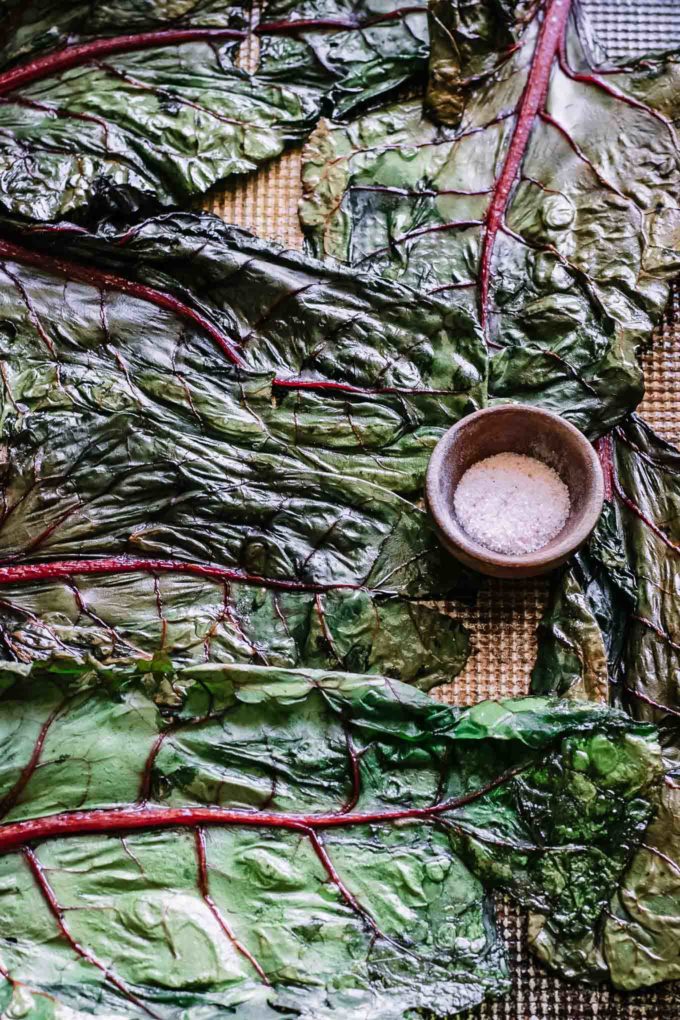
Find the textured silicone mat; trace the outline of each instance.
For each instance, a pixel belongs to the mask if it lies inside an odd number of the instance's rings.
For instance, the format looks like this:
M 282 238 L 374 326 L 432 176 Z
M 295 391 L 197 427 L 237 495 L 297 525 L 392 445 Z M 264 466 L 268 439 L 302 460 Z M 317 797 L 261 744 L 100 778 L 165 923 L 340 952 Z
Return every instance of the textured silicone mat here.
M 533 959 L 527 946 L 526 919 L 509 904 L 501 901 L 498 907 L 513 974 L 513 989 L 507 997 L 466 1014 L 465 1020 L 680 1020 L 680 982 L 643 993 L 622 995 L 608 988 L 569 984 L 550 974 Z M 451 684 L 439 689 L 436 696 L 450 703 L 463 704 L 491 697 L 526 694 L 536 647 L 535 629 L 546 601 L 548 583 L 540 579 L 526 582 L 492 582 L 472 608 L 448 607 L 470 629 L 474 650 L 463 673 Z M 292 248 L 303 247 L 296 207 L 301 193 L 300 178 L 301 153 L 297 150 L 288 153 L 255 176 L 235 183 L 208 198 L 204 206 L 229 221 Z M 651 50 L 680 46 L 680 0 L 580 0 L 610 58 L 640 55 Z M 671 442 L 680 443 L 680 287 L 674 287 L 664 320 L 643 359 L 647 392 L 639 410 L 658 433 Z M 252 66 L 256 55 L 250 51 L 242 53 L 242 64 Z

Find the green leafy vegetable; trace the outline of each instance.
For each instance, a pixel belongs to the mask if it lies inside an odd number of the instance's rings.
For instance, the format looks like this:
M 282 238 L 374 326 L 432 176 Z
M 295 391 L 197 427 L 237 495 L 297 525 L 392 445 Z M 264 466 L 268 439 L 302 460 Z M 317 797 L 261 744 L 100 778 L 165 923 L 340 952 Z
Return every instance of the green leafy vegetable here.
M 632 988 L 678 977 L 677 954 L 671 950 L 676 932 L 680 852 L 677 786 L 680 746 L 678 679 L 680 672 L 680 634 L 677 593 L 680 585 L 680 453 L 658 437 L 635 415 L 599 444 L 608 483 L 610 502 L 590 541 L 555 584 L 550 605 L 540 628 L 539 654 L 532 678 L 535 691 L 585 696 L 622 706 L 635 718 L 653 720 L 659 725 L 667 772 L 662 811 L 645 836 L 645 847 L 638 852 L 599 945 L 568 966 L 576 976 L 593 968 L 593 953 L 604 958 L 614 981 L 622 987 Z M 564 962 L 553 946 L 539 944 L 539 950 L 562 969 Z
M 425 76 L 429 54 L 427 4 L 407 3 L 400 4 L 399 0 L 307 0 L 270 0 L 266 7 L 264 19 L 258 28 L 261 44 L 258 76 L 266 81 L 272 81 L 299 88 L 304 86 L 323 95 L 323 106 L 330 115 L 341 118 L 355 111 L 356 107 L 385 96 L 404 84 L 417 81 Z
M 612 74 L 592 70 L 589 43 L 575 17 L 569 20 L 569 0 L 553 0 L 541 5 L 449 4 L 451 20 L 466 43 L 449 42 L 457 54 L 448 76 L 461 79 L 460 90 L 441 93 L 459 109 L 460 123 L 442 128 L 424 117 L 419 101 L 391 106 L 344 126 L 322 123 L 307 146 L 302 214 L 315 254 L 334 257 L 464 305 L 476 315 L 495 354 L 490 364 L 490 394 L 501 399 L 522 399 L 559 412 L 593 437 L 604 433 L 634 407 L 641 395 L 641 373 L 634 354 L 665 306 L 669 277 L 679 269 L 677 190 L 680 185 L 680 154 L 674 122 L 678 115 L 678 56 L 654 57 Z M 499 8 L 514 12 L 507 29 L 498 17 Z
M 317 121 L 322 105 L 342 113 L 424 72 L 428 57 L 426 7 L 372 7 L 370 3 L 339 3 L 321 11 L 285 3 L 271 4 L 266 19 L 255 30 L 261 41 L 260 70 L 254 75 L 239 67 L 239 46 L 246 40 L 250 17 L 249 6 L 218 0 L 167 5 L 163 0 L 113 0 L 100 4 L 31 0 L 10 6 L 4 17 L 4 42 L 0 49 L 0 204 L 8 213 L 39 220 L 137 214 L 184 202 L 231 175 L 250 171 L 305 137 Z
M 82 667 L 64 657 L 51 663 L 3 667 L 0 729 L 5 750 L 0 771 L 0 994 L 5 1012 L 57 1017 L 63 1007 L 131 1016 L 192 1017 L 229 1008 L 240 1018 L 366 1016 L 396 1020 L 423 1006 L 444 1017 L 507 989 L 507 973 L 485 884 L 509 888 L 522 903 L 539 904 L 551 914 L 551 930 L 569 944 L 605 913 L 652 809 L 650 797 L 658 772 L 658 751 L 651 728 L 605 707 L 537 698 L 452 709 L 382 678 L 237 666 L 202 666 L 149 672 L 141 663 Z
M 178 21 L 165 4 L 121 2 L 103 5 L 62 5 L 26 4 L 15 12 L 14 34 L 5 46 L 6 59 L 25 54 L 24 61 L 0 68 L 0 204 L 10 214 L 45 220 L 86 212 L 128 214 L 155 206 L 178 204 L 232 174 L 249 171 L 281 152 L 286 144 L 302 139 L 317 119 L 317 105 L 310 94 L 254 79 L 236 66 L 237 49 L 245 34 L 240 10 L 225 2 L 212 4 L 207 14 L 196 4 Z M 45 40 L 58 47 L 45 50 Z M 102 22 L 109 24 L 101 37 Z M 76 23 L 79 35 L 71 37 Z M 33 47 L 39 52 L 29 60 Z
M 434 301 L 416 301 L 413 293 L 278 251 L 208 215 L 149 220 L 123 235 L 93 236 L 61 229 L 32 235 L 36 248 L 0 243 L 0 335 L 2 339 L 4 511 L 0 528 L 0 618 L 8 656 L 24 661 L 65 648 L 104 657 L 165 654 L 180 662 L 229 658 L 291 666 L 302 664 L 388 673 L 428 687 L 457 673 L 468 652 L 463 628 L 438 612 L 403 600 L 471 591 L 472 580 L 443 554 L 419 502 L 430 451 L 445 428 L 484 400 L 485 355 L 475 327 L 467 314 Z

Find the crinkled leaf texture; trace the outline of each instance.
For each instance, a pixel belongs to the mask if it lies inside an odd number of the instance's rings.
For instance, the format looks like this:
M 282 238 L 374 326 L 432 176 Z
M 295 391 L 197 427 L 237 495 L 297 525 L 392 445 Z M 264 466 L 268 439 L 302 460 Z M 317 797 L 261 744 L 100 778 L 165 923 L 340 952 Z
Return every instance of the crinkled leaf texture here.
M 397 0 L 269 0 L 260 29 L 261 41 L 258 77 L 297 88 L 304 87 L 323 95 L 322 106 L 330 116 L 341 118 L 355 112 L 356 108 L 381 99 L 401 86 L 422 80 L 426 74 L 429 51 L 427 4 L 401 3 Z
M 606 963 L 613 981 L 623 988 L 634 988 L 680 977 L 677 953 L 677 935 L 679 911 L 680 851 L 678 787 L 680 738 L 680 623 L 678 613 L 680 578 L 680 454 L 635 416 L 599 443 L 611 499 L 590 541 L 555 584 L 549 608 L 539 630 L 539 653 L 533 676 L 533 690 L 586 697 L 624 707 L 635 718 L 652 720 L 659 725 L 667 772 L 660 813 L 645 836 L 645 847 L 639 851 L 596 946 L 584 948 L 583 958 L 570 964 L 574 975 Z M 565 965 L 558 949 L 539 940 L 539 951 L 561 968 Z
M 0 532 L 0 616 L 6 655 L 21 662 L 67 650 L 108 660 L 123 655 L 170 656 L 177 662 L 233 660 L 382 672 L 427 687 L 451 679 L 467 658 L 467 636 L 455 621 L 412 600 L 472 592 L 475 583 L 443 553 L 419 501 L 430 451 L 445 429 L 484 401 L 485 354 L 477 329 L 467 313 L 395 287 L 272 248 L 212 217 L 183 215 L 152 219 L 122 235 L 96 236 L 60 230 L 31 235 L 37 247 L 30 249 L 4 244 L 0 284 L 4 510 Z
M 171 4 L 158 0 L 111 0 L 100 4 L 33 0 L 9 6 L 0 27 L 4 29 L 0 57 L 0 206 L 8 213 L 38 220 L 130 215 L 183 203 L 230 176 L 252 171 L 310 133 L 322 109 L 344 113 L 425 72 L 429 51 L 426 6 L 405 8 L 368 2 L 297 5 L 273 3 L 255 31 L 260 37 L 260 68 L 255 74 L 241 68 L 238 53 L 250 30 L 250 5 L 221 0 Z
M 540 698 L 483 703 L 463 711 L 436 702 L 408 687 L 374 676 L 223 665 L 154 670 L 137 661 L 110 666 L 78 664 L 64 656 L 49 663 L 2 667 L 0 728 L 4 750 L 0 773 L 0 995 L 5 1012 L 57 1017 L 62 1005 L 87 1014 L 192 1018 L 226 1008 L 241 1020 L 273 1016 L 397 1020 L 425 1007 L 441 1018 L 507 989 L 508 978 L 487 889 L 492 884 L 549 913 L 552 933 L 570 944 L 602 919 L 652 810 L 650 797 L 660 766 L 653 729 L 605 706 Z
M 302 139 L 315 122 L 319 108 L 312 94 L 257 80 L 235 65 L 245 23 L 244 12 L 227 1 L 187 5 L 184 12 L 157 0 L 152 3 L 121 1 L 99 5 L 27 3 L 9 14 L 4 67 L 0 69 L 0 205 L 9 213 L 39 220 L 92 213 L 127 214 L 155 206 L 182 203 L 232 174 L 250 171 L 282 151 L 285 145 Z M 61 68 L 53 62 L 81 47 L 82 53 L 71 67 Z M 100 49 L 115 38 L 128 40 L 117 50 Z M 32 71 L 14 84 L 15 75 L 32 65 Z
M 322 122 L 305 149 L 303 219 L 315 254 L 331 256 L 462 304 L 478 317 L 491 349 L 490 394 L 499 399 L 519 399 L 558 411 L 592 437 L 604 433 L 634 407 L 641 395 L 641 373 L 634 354 L 664 309 L 670 277 L 680 268 L 677 195 L 680 187 L 680 152 L 674 120 L 678 117 L 678 59 L 675 54 L 652 58 L 613 74 L 593 70 L 589 42 L 574 17 L 566 18 L 569 0 L 552 0 L 542 5 L 513 5 L 523 16 L 518 27 L 499 32 L 498 3 L 448 4 L 455 15 L 487 19 L 495 31 L 476 49 L 471 28 L 467 45 L 457 49 L 464 89 L 446 93 L 463 111 L 456 126 L 439 126 L 424 116 L 420 100 L 394 105 L 344 126 Z M 516 47 L 506 48 L 515 33 Z

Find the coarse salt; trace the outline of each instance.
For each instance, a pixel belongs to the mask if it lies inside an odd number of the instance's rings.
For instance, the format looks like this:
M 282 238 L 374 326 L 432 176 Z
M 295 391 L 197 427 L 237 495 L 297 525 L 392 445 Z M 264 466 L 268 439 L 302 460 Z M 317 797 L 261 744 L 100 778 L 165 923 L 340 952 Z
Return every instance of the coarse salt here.
M 556 536 L 566 523 L 570 510 L 569 490 L 555 470 L 536 458 L 520 454 L 505 452 L 487 458 L 472 465 L 461 478 L 454 493 L 454 510 L 459 523 L 470 537 L 488 549 L 503 554 L 526 554 L 538 550 Z

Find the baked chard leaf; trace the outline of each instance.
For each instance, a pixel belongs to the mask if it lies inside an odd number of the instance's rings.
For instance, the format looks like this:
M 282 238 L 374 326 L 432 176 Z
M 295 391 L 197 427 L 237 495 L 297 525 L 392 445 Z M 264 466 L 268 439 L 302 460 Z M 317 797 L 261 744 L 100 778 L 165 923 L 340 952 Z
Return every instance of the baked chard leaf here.
M 308 93 L 258 81 L 237 66 L 238 47 L 245 37 L 244 13 L 224 0 L 207 5 L 186 5 L 186 15 L 176 18 L 173 5 L 154 3 L 113 2 L 102 5 L 26 3 L 11 13 L 5 57 L 11 62 L 0 69 L 0 204 L 7 213 L 42 220 L 75 215 L 129 214 L 186 201 L 232 174 L 247 172 L 281 152 L 286 144 L 301 140 L 317 119 L 317 103 Z
M 637 404 L 643 388 L 635 352 L 665 308 L 669 279 L 679 268 L 677 191 L 680 184 L 680 155 L 674 121 L 678 118 L 677 55 L 655 57 L 609 75 L 590 67 L 589 44 L 565 0 L 550 0 L 537 5 L 500 5 L 523 16 L 514 46 L 505 31 L 494 31 L 477 52 L 475 31 L 464 20 L 468 15 L 499 27 L 498 3 L 450 4 L 451 14 L 470 38 L 458 51 L 460 92 L 448 94 L 462 110 L 458 125 L 441 126 L 424 117 L 420 101 L 396 104 L 343 126 L 322 121 L 306 148 L 302 218 L 316 256 L 331 256 L 461 304 L 477 316 L 492 353 L 489 387 L 493 397 L 538 403 L 565 416 L 592 437 L 604 433 Z
M 680 880 L 680 842 L 678 788 L 680 769 L 680 632 L 677 594 L 680 587 L 680 452 L 660 438 L 636 415 L 599 442 L 610 500 L 592 537 L 554 585 L 550 604 L 539 629 L 539 651 L 532 682 L 533 691 L 591 698 L 623 707 L 633 718 L 653 720 L 659 728 L 667 773 L 660 814 L 649 829 L 620 890 L 599 941 L 583 948 L 582 959 L 565 960 L 550 939 L 537 938 L 538 954 L 577 977 L 605 967 L 619 987 L 633 988 L 680 977 L 677 953 L 672 947 L 677 929 L 678 884 Z
M 223 665 L 151 670 L 138 660 L 108 667 L 62 660 L 2 668 L 0 729 L 6 750 L 0 768 L 0 994 L 5 1012 L 55 1016 L 63 1009 L 131 1016 L 190 1017 L 225 1008 L 240 1018 L 366 1016 L 397 1020 L 423 1007 L 442 1018 L 507 989 L 508 977 L 486 884 L 509 889 L 520 903 L 541 904 L 568 943 L 604 913 L 651 812 L 660 758 L 652 728 L 604 706 L 539 698 L 485 703 L 463 710 L 440 704 L 403 685 L 374 676 Z
M 70 582 L 42 582 L 34 584 L 4 585 L 0 588 L 0 638 L 5 658 L 25 663 L 57 653 L 94 657 L 107 663 L 132 654 L 161 664 L 171 655 L 174 663 L 211 662 L 251 662 L 283 667 L 301 666 L 390 675 L 424 690 L 450 682 L 464 667 L 470 651 L 469 635 L 461 623 L 452 617 L 416 602 L 376 598 L 366 591 L 330 591 L 313 595 L 305 592 L 273 591 L 238 583 L 187 576 L 135 572 L 105 577 L 78 577 Z
M 298 88 L 304 86 L 322 95 L 321 107 L 329 116 L 341 118 L 355 112 L 356 108 L 381 99 L 401 86 L 422 81 L 426 77 L 429 54 L 427 4 L 405 3 L 398 0 L 284 0 L 269 0 L 257 31 L 261 38 L 258 77 Z
M 60 650 L 103 657 L 170 655 L 179 662 L 225 659 L 384 672 L 428 687 L 457 673 L 467 656 L 466 632 L 450 618 L 410 600 L 473 591 L 474 581 L 443 554 L 420 503 L 424 473 L 432 447 L 445 429 L 484 400 L 485 353 L 475 326 L 466 313 L 435 301 L 416 301 L 414 293 L 283 252 L 209 216 L 180 215 L 149 220 L 122 235 L 94 236 L 64 228 L 29 234 L 33 248 L 0 241 L 0 335 L 2 343 L 3 513 L 0 529 L 0 616 L 6 655 L 22 662 Z
M 652 720 L 660 726 L 669 761 L 673 763 L 680 748 L 680 622 L 678 618 L 677 593 L 680 582 L 680 452 L 653 433 L 638 415 L 634 415 L 601 441 L 599 446 L 607 481 L 609 500 L 601 520 L 590 539 L 554 586 L 553 599 L 541 628 L 539 654 L 533 676 L 534 691 L 573 695 L 583 683 L 589 696 L 611 701 L 637 718 Z M 590 686 L 587 674 L 608 678 L 608 687 Z M 571 608 L 580 604 L 580 613 Z
M 273 3 L 266 20 L 254 29 L 261 46 L 260 71 L 251 74 L 240 66 L 239 49 L 252 29 L 250 5 L 221 0 L 169 5 L 161 0 L 111 0 L 102 4 L 33 0 L 9 6 L 2 22 L 4 42 L 0 48 L 0 206 L 10 214 L 43 220 L 77 216 L 82 219 L 145 213 L 186 202 L 231 175 L 250 172 L 308 134 L 322 110 L 343 112 L 395 87 L 416 74 L 424 75 L 428 58 L 426 6 L 373 10 L 371 3 L 338 3 L 323 11 Z

